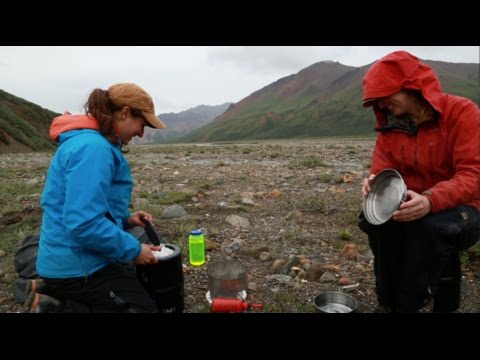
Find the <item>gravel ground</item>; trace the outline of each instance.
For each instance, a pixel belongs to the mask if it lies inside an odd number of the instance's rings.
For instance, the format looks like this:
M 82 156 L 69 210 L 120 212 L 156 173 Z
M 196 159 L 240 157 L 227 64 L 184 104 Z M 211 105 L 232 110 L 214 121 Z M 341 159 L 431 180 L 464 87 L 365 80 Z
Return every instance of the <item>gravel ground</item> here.
M 182 249 L 185 281 L 185 312 L 210 312 L 206 295 L 208 288 L 207 265 L 217 261 L 229 259 L 243 263 L 248 273 L 247 301 L 264 304 L 264 309 L 251 312 L 294 313 L 316 312 L 312 301 L 319 293 L 329 290 L 342 290 L 354 296 L 358 303 L 358 312 L 365 313 L 381 312 L 376 303 L 372 262 L 365 235 L 356 227 L 357 217 L 362 205 L 360 191 L 362 178 L 367 174 L 374 142 L 370 139 L 234 143 L 191 145 L 132 146 L 128 155 L 135 184 L 131 210 L 146 210 L 154 215 L 154 224 L 168 242 L 176 244 Z M 14 279 L 13 254 L 18 243 L 28 234 L 38 232 L 41 216 L 39 197 L 43 188 L 45 171 L 52 154 L 0 154 L 0 169 L 2 173 L 0 231 L 0 312 L 23 312 L 22 304 L 17 304 L 11 292 L 11 284 Z M 480 249 L 475 247 L 462 255 L 462 280 L 461 307 L 457 312 L 480 313 L 479 279 Z M 207 263 L 198 269 L 189 265 L 187 240 L 189 231 L 200 226 L 207 229 Z M 175 202 L 187 212 L 187 217 L 166 219 L 161 214 Z

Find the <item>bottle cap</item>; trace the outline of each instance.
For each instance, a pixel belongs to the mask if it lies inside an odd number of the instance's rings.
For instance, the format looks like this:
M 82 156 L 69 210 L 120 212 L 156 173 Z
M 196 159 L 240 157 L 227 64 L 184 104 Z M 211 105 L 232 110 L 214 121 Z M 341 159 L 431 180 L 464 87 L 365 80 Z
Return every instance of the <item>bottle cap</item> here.
M 189 233 L 192 235 L 197 236 L 204 234 L 203 233 L 201 229 L 195 229 L 197 230 L 193 230 Z

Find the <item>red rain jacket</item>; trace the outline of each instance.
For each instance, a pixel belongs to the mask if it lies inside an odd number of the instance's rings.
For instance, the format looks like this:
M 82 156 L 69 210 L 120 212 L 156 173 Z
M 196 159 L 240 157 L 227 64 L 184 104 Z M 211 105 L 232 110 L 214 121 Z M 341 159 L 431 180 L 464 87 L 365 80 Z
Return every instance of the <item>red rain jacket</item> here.
M 470 205 L 480 211 L 480 111 L 477 105 L 469 99 L 444 93 L 432 68 L 405 51 L 396 51 L 377 61 L 369 70 L 364 78 L 364 100 L 389 96 L 403 89 L 418 90 L 440 115 L 437 119 L 420 123 L 416 135 L 399 129 L 380 131 L 388 124 L 386 113 L 378 108 L 375 103 L 373 107 L 377 121 L 377 130 L 380 130 L 373 153 L 371 173 L 376 174 L 386 168 L 393 168 L 400 172 L 408 189 L 427 196 L 431 201 L 433 213 L 452 208 L 464 204 Z

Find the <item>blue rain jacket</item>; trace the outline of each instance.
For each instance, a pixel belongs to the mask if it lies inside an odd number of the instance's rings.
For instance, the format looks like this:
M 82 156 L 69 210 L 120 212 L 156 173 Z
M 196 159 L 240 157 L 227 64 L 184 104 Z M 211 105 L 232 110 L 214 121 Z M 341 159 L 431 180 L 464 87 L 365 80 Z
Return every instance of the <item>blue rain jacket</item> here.
M 130 214 L 128 210 L 133 185 L 129 165 L 119 148 L 95 130 L 70 130 L 60 135 L 60 144 L 51 162 L 47 175 L 44 191 L 41 198 L 41 205 L 44 210 L 37 261 L 37 272 L 42 277 L 59 278 L 86 277 L 114 261 L 126 262 L 135 259 L 141 251 L 141 246 L 138 240 L 123 229 L 128 226 L 126 222 Z

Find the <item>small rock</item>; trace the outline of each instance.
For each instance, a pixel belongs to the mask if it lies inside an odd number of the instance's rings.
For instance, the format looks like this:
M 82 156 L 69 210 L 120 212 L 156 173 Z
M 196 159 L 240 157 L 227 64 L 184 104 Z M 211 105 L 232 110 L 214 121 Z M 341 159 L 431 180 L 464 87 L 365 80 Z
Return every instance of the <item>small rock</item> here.
M 352 285 L 358 282 L 350 278 L 346 277 L 343 277 L 338 280 L 337 285 L 341 286 Z
M 271 260 L 271 254 L 268 252 L 262 252 L 259 257 L 260 260 L 263 261 L 267 261 Z
M 279 274 L 281 270 L 286 262 L 286 261 L 282 259 L 278 259 L 273 262 L 272 269 L 274 274 Z
M 346 244 L 343 249 L 342 248 L 341 255 L 347 260 L 352 260 L 356 261 L 357 260 L 358 250 L 358 246 L 354 244 Z
M 257 291 L 258 287 L 257 283 L 255 282 L 249 282 L 248 285 L 247 289 L 250 291 Z
M 310 281 L 315 281 L 319 279 L 324 273 L 325 272 L 322 265 L 317 263 L 318 264 L 311 264 L 311 265 L 306 271 L 306 279 Z
M 187 213 L 185 209 L 181 206 L 177 204 L 175 204 L 164 209 L 164 210 L 161 215 L 161 218 L 167 219 L 174 218 L 182 218 L 187 216 Z
M 251 206 L 255 205 L 255 202 L 252 200 L 248 198 L 242 198 L 241 202 L 243 202 L 241 203 L 245 205 L 249 205 Z
M 237 228 L 249 229 L 251 226 L 249 220 L 245 218 L 241 217 L 237 215 L 231 215 L 227 217 L 225 221 L 232 226 Z
M 335 275 L 329 272 L 325 272 L 320 278 L 320 282 L 324 283 L 335 282 L 336 280 L 336 279 Z

